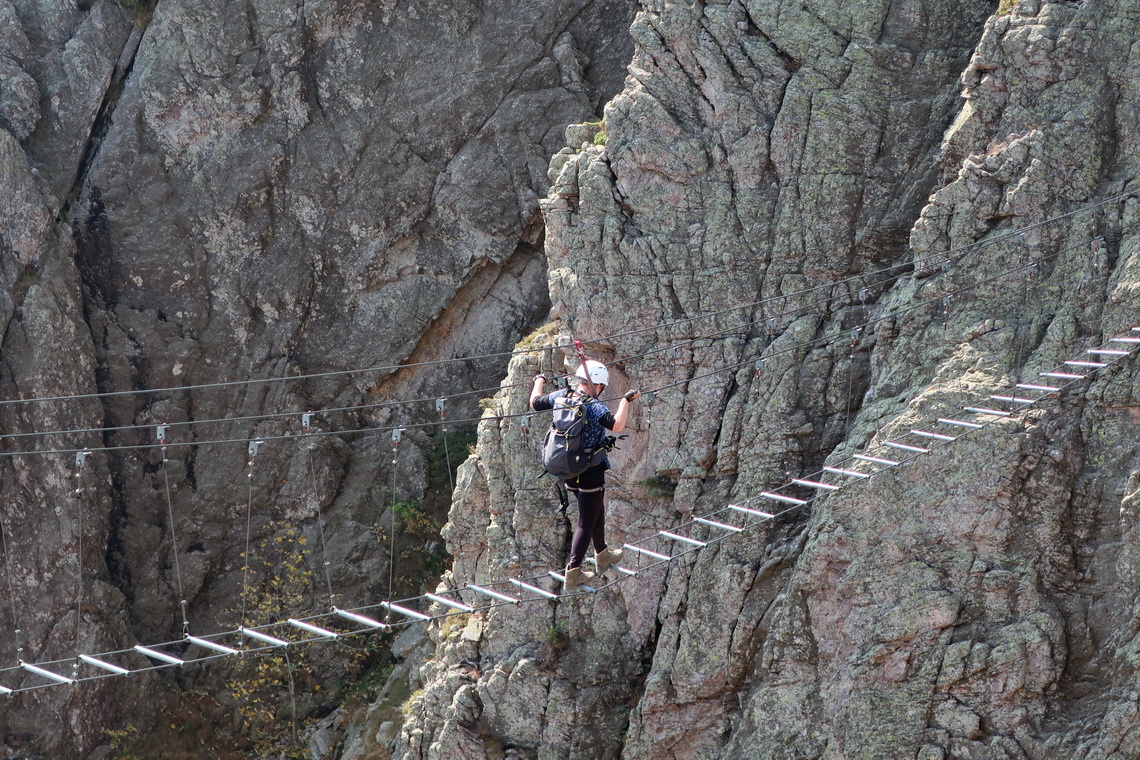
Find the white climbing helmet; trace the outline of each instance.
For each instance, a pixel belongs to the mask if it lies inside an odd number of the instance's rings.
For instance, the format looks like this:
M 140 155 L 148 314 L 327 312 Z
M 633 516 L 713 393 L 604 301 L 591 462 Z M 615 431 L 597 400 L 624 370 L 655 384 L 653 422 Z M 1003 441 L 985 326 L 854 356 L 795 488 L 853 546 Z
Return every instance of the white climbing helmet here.
M 587 370 L 589 374 L 588 378 L 591 383 L 599 385 L 608 385 L 609 374 L 605 365 L 600 362 L 592 360 L 588 360 L 577 369 L 576 376 L 584 380 L 587 379 Z

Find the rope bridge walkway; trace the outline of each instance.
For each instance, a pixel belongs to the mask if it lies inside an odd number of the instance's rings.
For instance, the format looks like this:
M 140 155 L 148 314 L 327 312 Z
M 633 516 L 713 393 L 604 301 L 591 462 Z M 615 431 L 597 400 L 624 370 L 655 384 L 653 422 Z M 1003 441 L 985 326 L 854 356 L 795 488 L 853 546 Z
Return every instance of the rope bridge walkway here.
M 927 425 L 871 444 L 866 448 L 804 477 L 795 478 L 742 504 L 734 504 L 690 520 L 669 531 L 661 530 L 623 546 L 635 563 L 614 566 L 618 577 L 604 585 L 576 587 L 572 592 L 560 592 L 563 576 L 555 571 L 532 577 L 466 583 L 460 588 L 345 610 L 332 605 L 328 611 L 257 626 L 246 626 L 244 619 L 236 629 L 204 636 L 192 636 L 183 613 L 184 636 L 177 640 L 40 662 L 19 661 L 16 666 L 0 669 L 0 695 L 15 695 L 24 692 L 244 656 L 433 621 L 453 615 L 485 612 L 497 607 L 526 605 L 588 596 L 636 579 L 639 575 L 805 507 L 828 494 L 869 481 L 879 475 L 919 459 L 1005 419 L 1015 418 L 1110 368 L 1123 366 L 1140 348 L 1140 325 L 1055 367 L 979 400 L 977 405 L 962 407 L 930 420 Z M 259 441 L 252 441 L 249 447 L 251 475 Z M 86 452 L 77 455 L 77 474 L 81 476 Z M 399 435 L 393 434 L 393 445 L 398 447 Z

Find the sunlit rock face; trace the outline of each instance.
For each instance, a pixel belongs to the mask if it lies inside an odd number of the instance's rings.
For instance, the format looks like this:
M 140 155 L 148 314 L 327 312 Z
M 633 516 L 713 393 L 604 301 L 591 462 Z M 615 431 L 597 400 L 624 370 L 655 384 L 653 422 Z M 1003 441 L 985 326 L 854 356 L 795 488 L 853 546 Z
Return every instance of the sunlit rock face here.
M 735 503 L 760 504 L 759 493 L 981 404 L 1140 324 L 1135 184 L 1137 170 L 1135 10 L 1129 3 L 1013 2 L 945 2 L 869 3 L 683 2 L 644 2 L 632 26 L 636 47 L 624 90 L 605 107 L 604 139 L 576 126 L 550 165 L 551 192 L 542 203 L 554 324 L 524 346 L 553 348 L 516 357 L 482 425 L 476 454 L 463 465 L 445 537 L 455 562 L 442 587 L 541 574 L 564 563 L 571 531 L 533 453 L 542 417 L 526 432 L 519 421 L 531 375 L 562 368 L 572 337 L 613 368 L 615 396 L 631 386 L 660 392 L 634 407 L 633 434 L 615 457 L 607 491 L 610 543 L 640 539 Z M 1134 607 L 1140 372 L 1129 358 L 1019 414 L 938 446 L 928 454 L 598 594 L 561 602 L 501 607 L 466 621 L 431 626 L 410 676 L 414 707 L 393 750 L 405 758 L 1012 758 L 1133 757 L 1140 753 L 1140 718 L 1135 701 L 1137 616 Z

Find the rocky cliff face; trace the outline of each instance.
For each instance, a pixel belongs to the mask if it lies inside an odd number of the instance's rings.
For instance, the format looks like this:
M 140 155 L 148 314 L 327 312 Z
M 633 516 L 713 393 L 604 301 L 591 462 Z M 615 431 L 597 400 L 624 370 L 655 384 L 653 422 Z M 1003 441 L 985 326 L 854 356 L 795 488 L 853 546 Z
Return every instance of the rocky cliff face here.
M 590 120 L 620 88 L 632 44 L 627 31 L 635 6 L 628 0 L 529 3 L 525 14 L 510 2 L 151 3 L 104 0 L 74 4 L 0 0 L 0 168 L 4 339 L 0 362 L 3 432 L 84 431 L 4 440 L 4 453 L 58 449 L 55 455 L 2 457 L 5 592 L 0 621 L 0 667 L 175 638 L 182 634 L 181 598 L 194 632 L 231 629 L 245 564 L 254 565 L 256 583 L 281 573 L 281 556 L 245 556 L 297 527 L 315 548 L 319 513 L 325 514 L 332 585 L 343 600 L 374 601 L 392 574 L 388 548 L 375 534 L 399 529 L 393 504 L 418 499 L 425 488 L 424 454 L 437 444 L 431 432 L 410 431 L 393 479 L 389 435 L 367 429 L 437 420 L 432 398 L 494 386 L 504 371 L 502 352 L 542 320 L 549 308 L 538 201 L 548 190 L 546 167 L 567 123 Z M 18 696 L 0 712 L 0 757 L 84 757 L 113 730 L 151 733 L 153 713 L 181 690 L 223 691 L 223 675 L 198 671 Z M 316 409 L 316 444 L 267 440 L 250 468 L 245 441 L 297 433 L 304 411 Z M 246 384 L 242 381 L 406 364 L 420 368 L 336 374 L 302 382 Z M 449 420 L 475 415 L 477 395 L 450 401 Z M 120 394 L 25 404 L 9 401 L 90 393 Z M 155 437 L 158 424 L 170 424 L 165 465 Z M 94 450 L 77 484 L 74 449 Z M 436 368 L 430 362 L 456 356 L 486 357 Z M 6 674 L 5 687 L 28 685 L 34 677 Z M 330 666 L 320 677 L 328 687 L 344 676 Z M 313 550 L 306 560 L 320 576 L 323 558 Z M 196 389 L 135 394 L 131 391 L 184 386 Z M 186 704 L 173 714 L 193 725 Z
M 623 92 L 605 107 L 605 147 L 580 144 L 591 132 L 577 129 L 550 165 L 552 191 L 543 204 L 554 326 L 527 345 L 553 348 L 517 357 L 481 426 L 477 453 L 464 464 L 445 538 L 455 560 L 444 587 L 542 572 L 564 562 L 570 530 L 535 465 L 534 434 L 520 429 L 525 393 L 512 386 L 563 362 L 560 341 L 575 336 L 616 368 L 615 393 L 633 386 L 660 392 L 637 409 L 634 434 L 617 457 L 608 490 L 610 542 L 638 539 L 789 481 L 1030 378 L 1136 324 L 1140 280 L 1134 190 L 1137 146 L 1136 10 L 1128 3 L 1021 2 L 995 4 L 933 0 L 857 3 L 645 1 L 632 27 L 637 46 Z M 393 754 L 410 758 L 1128 758 L 1140 755 L 1140 714 L 1136 708 L 1135 509 L 1140 463 L 1136 441 L 1140 372 L 1134 358 L 1027 414 L 968 436 L 928 456 L 596 595 L 489 614 L 428 629 L 428 661 L 412 666 L 413 710 Z

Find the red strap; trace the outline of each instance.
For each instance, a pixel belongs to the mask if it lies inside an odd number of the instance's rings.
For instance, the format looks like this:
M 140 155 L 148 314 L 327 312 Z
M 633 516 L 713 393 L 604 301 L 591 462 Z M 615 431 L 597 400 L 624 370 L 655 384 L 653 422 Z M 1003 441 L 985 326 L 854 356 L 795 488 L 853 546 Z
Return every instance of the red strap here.
M 596 398 L 597 394 L 596 389 L 590 375 L 588 367 L 586 365 L 587 360 L 585 356 L 582 341 L 575 339 L 573 342 L 578 355 L 582 363 L 582 367 L 585 378 L 590 390 L 591 397 Z

